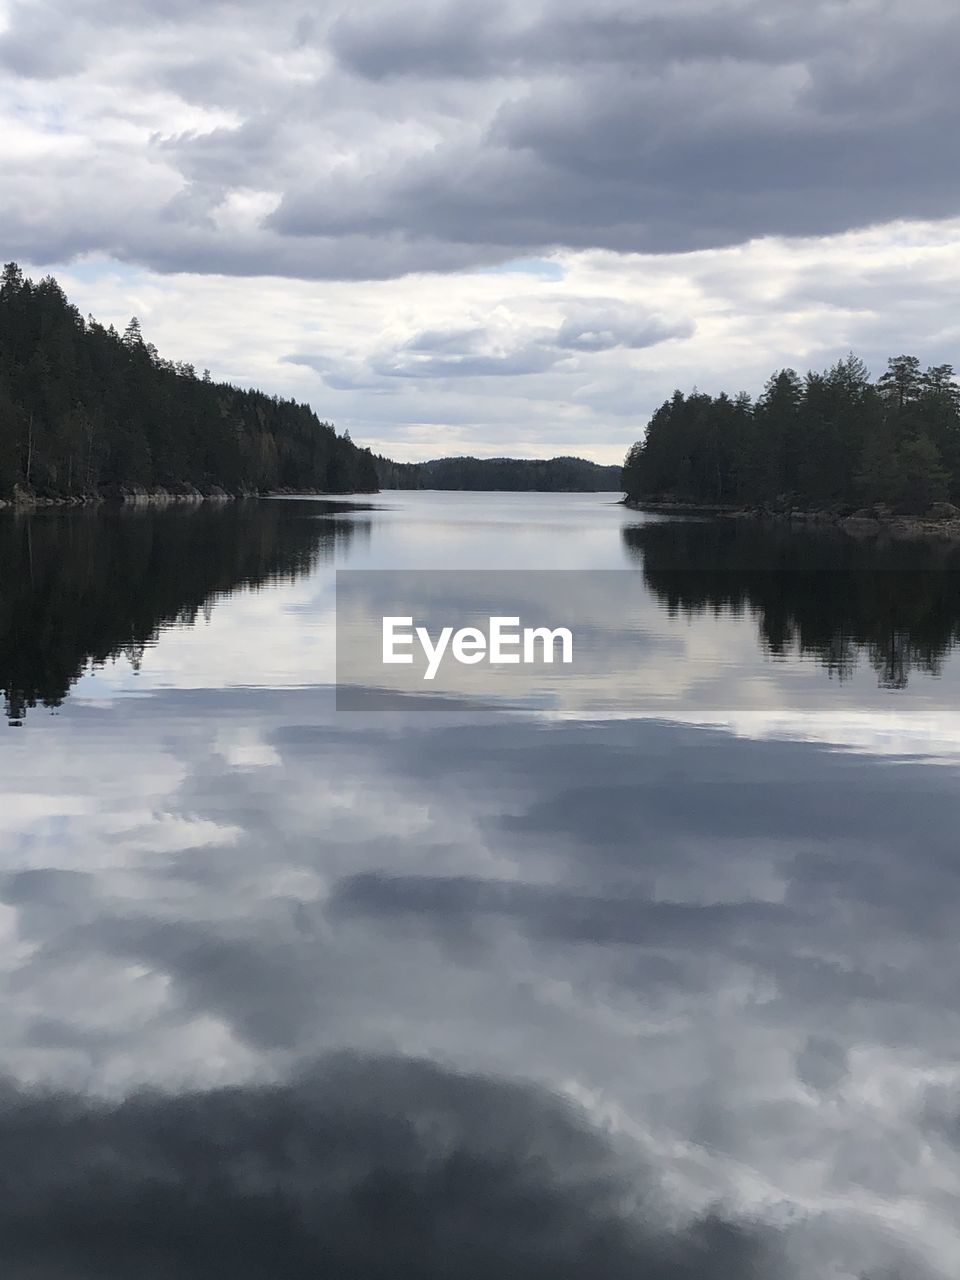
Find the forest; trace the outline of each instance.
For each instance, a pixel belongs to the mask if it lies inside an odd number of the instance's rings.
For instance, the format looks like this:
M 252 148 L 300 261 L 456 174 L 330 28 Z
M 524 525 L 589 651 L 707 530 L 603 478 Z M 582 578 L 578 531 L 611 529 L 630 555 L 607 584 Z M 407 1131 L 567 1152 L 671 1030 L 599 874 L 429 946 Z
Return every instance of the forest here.
M 891 358 L 884 373 L 873 382 L 863 361 L 852 355 L 822 373 L 810 372 L 802 378 L 791 368 L 774 374 L 756 402 L 745 393 L 734 396 L 676 392 L 651 417 L 645 437 L 630 448 L 622 473 L 622 486 L 629 500 L 667 500 L 705 504 L 846 512 L 880 506 L 902 514 L 922 514 L 939 503 L 960 500 L 960 391 L 950 364 L 923 369 L 917 356 L 903 355 Z
M 392 489 L 426 489 L 449 490 L 582 492 L 619 491 L 621 467 L 615 465 L 604 466 L 576 457 L 558 457 L 547 460 L 531 459 L 457 457 L 437 459 L 420 463 L 398 463 L 377 455 L 375 460 L 380 487 Z
M 192 365 L 163 359 L 143 335 L 136 317 L 120 333 L 78 313 L 53 276 L 34 282 L 14 263 L 6 264 L 0 278 L 0 497 L 79 499 L 121 497 L 127 493 L 161 488 L 172 493 L 222 491 L 235 496 L 289 489 L 337 493 L 377 491 L 377 477 L 372 455 L 319 419 L 308 405 L 215 381 Z

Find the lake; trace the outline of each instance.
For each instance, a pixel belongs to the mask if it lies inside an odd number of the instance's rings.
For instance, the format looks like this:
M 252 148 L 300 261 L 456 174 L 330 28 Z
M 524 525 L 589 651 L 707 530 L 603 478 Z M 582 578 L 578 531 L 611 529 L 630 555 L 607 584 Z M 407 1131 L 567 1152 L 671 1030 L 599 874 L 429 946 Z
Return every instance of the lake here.
M 0 921 L 4 991 L 0 1065 L 9 1082 L 0 1142 L 37 1086 L 28 1145 L 65 1151 L 68 1168 L 100 1170 L 87 1187 L 27 1166 L 28 1215 L 73 1194 L 86 1222 L 114 1223 L 136 1188 L 167 1187 L 196 1265 L 225 1246 L 212 1225 L 269 1186 L 291 1214 L 236 1233 L 237 1275 L 301 1274 L 285 1251 L 352 1273 L 369 1222 L 421 1258 L 436 1250 L 437 1274 L 480 1275 L 536 1255 L 550 1276 L 588 1249 L 600 1275 L 909 1277 L 960 1275 L 960 971 L 956 936 L 960 910 L 960 548 L 640 515 L 605 494 L 387 493 L 364 499 L 279 499 L 137 510 L 56 509 L 0 518 L 0 834 Z M 613 629 L 597 606 L 590 679 L 558 676 L 539 704 L 338 712 L 335 703 L 335 570 L 453 570 L 538 571 L 621 582 L 629 610 Z M 90 1273 L 118 1277 L 140 1257 L 127 1241 Z M 305 1245 L 304 1205 L 337 1228 Z M 63 1257 L 88 1258 L 89 1238 L 65 1225 Z M 217 1201 L 224 1160 L 247 1198 Z M 200 1167 L 205 1208 L 199 1227 L 189 1215 Z M 101 1100 L 78 1128 L 77 1106 Z

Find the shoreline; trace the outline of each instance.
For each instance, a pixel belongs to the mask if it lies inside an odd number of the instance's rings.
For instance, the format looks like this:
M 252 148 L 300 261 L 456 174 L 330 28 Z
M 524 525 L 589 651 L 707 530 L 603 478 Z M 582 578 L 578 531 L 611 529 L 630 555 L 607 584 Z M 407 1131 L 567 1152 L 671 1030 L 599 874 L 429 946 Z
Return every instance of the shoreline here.
M 108 506 L 112 507 L 196 504 L 207 502 L 227 502 L 281 496 L 328 496 L 332 498 L 352 496 L 377 496 L 354 490 L 339 494 L 333 494 L 323 490 L 307 488 L 283 488 L 260 491 L 229 492 L 217 486 L 207 486 L 203 490 L 192 486 L 175 490 L 158 487 L 149 489 L 140 487 L 122 488 L 114 494 L 81 494 L 59 497 L 38 496 L 18 488 L 10 498 L 0 498 L 0 510 L 9 509 L 20 512 L 58 507 L 74 508 Z
M 960 541 L 960 510 L 947 503 L 940 504 L 945 514 L 933 516 L 913 516 L 897 515 L 879 506 L 845 515 L 825 509 L 776 511 L 761 507 L 752 508 L 727 504 L 707 504 L 624 498 L 620 504 L 634 510 L 683 517 L 714 519 L 743 520 L 837 530 L 851 537 L 932 538 L 947 541 Z

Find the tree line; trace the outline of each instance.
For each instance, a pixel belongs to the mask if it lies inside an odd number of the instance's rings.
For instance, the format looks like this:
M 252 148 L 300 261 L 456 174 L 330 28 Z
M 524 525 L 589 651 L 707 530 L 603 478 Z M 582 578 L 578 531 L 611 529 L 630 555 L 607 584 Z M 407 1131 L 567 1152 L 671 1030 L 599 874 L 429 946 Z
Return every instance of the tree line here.
M 577 457 L 556 457 L 548 460 L 532 459 L 456 457 L 432 460 L 421 463 L 398 463 L 378 455 L 375 460 L 380 487 L 392 489 L 427 489 L 450 490 L 582 492 L 617 491 L 620 487 L 620 467 L 600 465 Z
M 884 373 L 873 382 L 863 361 L 852 355 L 823 372 L 809 372 L 802 378 L 791 368 L 771 376 L 760 397 L 675 393 L 652 415 L 645 437 L 630 448 L 622 472 L 622 486 L 629 500 L 664 499 L 710 504 L 849 510 L 881 504 L 901 513 L 922 513 L 938 502 L 960 499 L 960 391 L 951 365 L 922 368 L 919 358 L 907 354 L 891 358 Z
M 19 490 L 41 498 L 115 497 L 132 490 L 162 488 L 172 492 L 223 490 L 234 495 L 284 489 L 313 489 L 326 492 L 376 492 L 377 479 L 373 456 L 317 417 L 308 405 L 215 381 L 189 364 L 162 359 L 134 317 L 122 333 L 81 316 L 52 276 L 33 282 L 16 263 L 7 263 L 0 278 L 0 498 Z

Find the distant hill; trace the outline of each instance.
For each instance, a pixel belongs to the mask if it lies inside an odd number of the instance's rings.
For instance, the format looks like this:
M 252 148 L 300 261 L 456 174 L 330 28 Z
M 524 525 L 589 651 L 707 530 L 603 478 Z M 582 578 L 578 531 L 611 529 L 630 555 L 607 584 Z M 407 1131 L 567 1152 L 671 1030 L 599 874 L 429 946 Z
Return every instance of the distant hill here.
M 556 457 L 548 460 L 503 458 L 481 459 L 470 457 L 443 458 L 419 463 L 399 463 L 376 455 L 374 459 L 380 487 L 387 489 L 429 489 L 450 490 L 579 492 L 621 491 L 621 469 L 619 465 L 604 466 L 576 457 Z
M 164 360 L 144 338 L 135 317 L 121 334 L 79 314 L 53 276 L 35 282 L 25 277 L 16 263 L 7 263 L 0 278 L 0 500 L 12 496 L 81 500 L 162 489 L 175 494 L 221 490 L 232 495 L 283 489 L 337 492 L 375 492 L 377 485 L 373 456 L 320 420 L 308 405 L 210 380 L 209 373 L 198 374 L 192 365 Z

